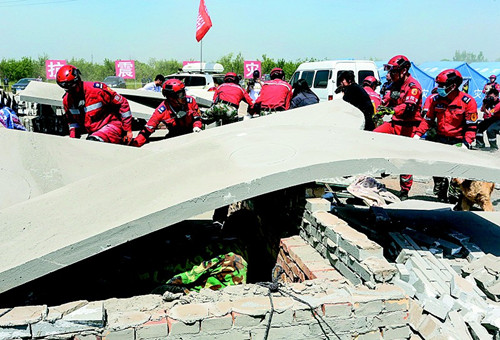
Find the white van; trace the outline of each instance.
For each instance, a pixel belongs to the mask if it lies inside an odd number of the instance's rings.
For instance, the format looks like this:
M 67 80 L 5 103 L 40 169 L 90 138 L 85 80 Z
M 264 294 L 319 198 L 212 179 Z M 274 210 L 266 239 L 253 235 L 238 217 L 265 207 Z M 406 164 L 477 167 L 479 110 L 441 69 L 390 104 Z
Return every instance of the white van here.
M 354 71 L 356 82 L 361 85 L 363 80 L 368 76 L 373 76 L 377 79 L 380 80 L 377 68 L 373 61 L 365 60 L 333 60 L 331 61 L 308 62 L 300 64 L 296 71 L 293 75 L 290 82 L 292 85 L 300 79 L 305 79 L 312 90 L 319 97 L 320 101 L 332 100 L 334 96 L 339 72 L 347 70 Z

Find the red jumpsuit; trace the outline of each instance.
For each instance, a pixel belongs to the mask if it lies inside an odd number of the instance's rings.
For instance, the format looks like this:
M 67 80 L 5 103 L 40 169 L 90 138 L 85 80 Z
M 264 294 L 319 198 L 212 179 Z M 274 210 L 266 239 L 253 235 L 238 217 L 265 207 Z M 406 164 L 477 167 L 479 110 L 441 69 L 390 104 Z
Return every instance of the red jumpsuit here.
M 260 107 L 264 110 L 272 110 L 281 111 L 289 109 L 292 95 L 292 86 L 288 83 L 280 79 L 275 79 L 265 82 L 263 85 L 260 94 L 255 103 L 256 104 L 260 104 Z
M 239 105 L 242 100 L 246 102 L 251 109 L 253 106 L 253 101 L 247 92 L 239 85 L 232 83 L 224 83 L 216 88 L 213 99 L 214 103 L 222 102 L 224 103 L 228 103 L 236 108 L 239 108 Z
M 454 144 L 466 141 L 469 145 L 473 142 L 475 138 L 477 115 L 477 105 L 472 96 L 460 91 L 454 98 L 450 98 L 451 94 L 447 97 L 441 97 L 437 95 L 433 95 L 427 112 L 424 120 L 422 120 L 416 132 L 417 135 L 421 136 L 429 129 L 431 124 L 437 120 L 437 135 L 443 142 L 450 141 L 446 144 Z
M 183 110 L 174 110 L 170 104 L 165 100 L 158 106 L 144 128 L 134 140 L 131 145 L 139 147 L 143 145 L 161 122 L 165 124 L 169 130 L 168 137 L 177 136 L 193 132 L 193 128 L 197 127 L 201 129 L 202 125 L 200 113 L 198 106 L 194 98 L 186 95 L 187 107 L 186 115 L 181 118 L 177 118 L 176 115 Z
M 375 112 L 380 104 L 381 106 L 381 100 L 382 102 L 380 95 L 376 92 L 370 87 L 369 86 L 365 86 L 364 89 L 366 91 L 370 98 L 374 106 L 375 110 Z
M 114 143 L 120 143 L 123 135 L 132 130 L 132 116 L 128 102 L 126 99 L 111 89 L 105 84 L 100 82 L 90 82 L 84 81 L 82 90 L 76 94 L 70 93 L 66 93 L 63 99 L 63 107 L 68 119 L 69 125 L 70 137 L 73 138 L 79 137 L 80 129 L 84 128 L 89 135 L 103 142 Z
M 385 122 L 373 131 L 376 132 L 412 137 L 421 120 L 422 90 L 419 82 L 410 75 L 403 83 L 399 89 L 395 83 L 386 92 L 382 101 L 383 105 L 394 108 L 394 114 L 391 122 Z M 412 175 L 400 175 L 400 182 L 401 192 L 408 193 L 411 188 L 413 181 Z
M 499 92 L 500 90 L 500 84 L 499 84 L 495 82 L 491 83 L 489 83 L 485 84 L 485 85 L 482 92 L 484 93 L 488 92 L 491 88 L 496 88 Z

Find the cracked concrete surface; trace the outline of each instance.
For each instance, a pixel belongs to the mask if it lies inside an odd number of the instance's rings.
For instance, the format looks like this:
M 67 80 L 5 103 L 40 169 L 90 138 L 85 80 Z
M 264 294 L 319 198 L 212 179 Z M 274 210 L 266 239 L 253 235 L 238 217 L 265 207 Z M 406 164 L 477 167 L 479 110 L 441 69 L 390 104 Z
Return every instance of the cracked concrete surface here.
M 15 169 L 34 177 L 32 181 L 42 188 L 43 175 L 25 168 L 52 161 L 45 169 L 56 169 L 67 182 L 59 181 L 59 185 L 41 192 L 38 196 L 0 210 L 1 249 L 0 266 L 0 293 L 7 290 L 123 243 L 212 209 L 237 201 L 318 179 L 346 175 L 388 173 L 408 173 L 424 176 L 434 175 L 460 177 L 500 182 L 500 159 L 446 145 L 414 140 L 408 138 L 361 131 L 363 117 L 357 109 L 341 100 L 328 102 L 272 115 L 149 144 L 141 149 L 132 149 L 117 145 L 101 144 L 79 140 L 11 131 L 2 134 L 13 146 L 12 150 L 23 150 L 21 155 L 10 154 L 10 159 L 19 162 Z M 32 157 L 28 163 L 23 157 L 38 149 L 42 157 Z

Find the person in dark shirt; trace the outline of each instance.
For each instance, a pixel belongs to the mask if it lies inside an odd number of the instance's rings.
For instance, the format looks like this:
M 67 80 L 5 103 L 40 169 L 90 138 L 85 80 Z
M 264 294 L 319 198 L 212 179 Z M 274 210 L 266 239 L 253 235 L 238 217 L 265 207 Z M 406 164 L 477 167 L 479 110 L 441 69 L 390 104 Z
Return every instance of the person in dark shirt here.
M 355 77 L 353 71 L 341 71 L 338 76 L 338 82 L 339 86 L 337 90 L 344 93 L 343 100 L 351 104 L 356 107 L 364 114 L 365 120 L 365 125 L 364 130 L 373 131 L 375 127 L 372 117 L 374 113 L 374 109 L 373 105 L 369 96 L 363 88 L 355 82 Z
M 293 95 L 291 101 L 290 107 L 291 109 L 309 105 L 318 103 L 319 99 L 317 95 L 310 89 L 308 84 L 305 79 L 299 79 L 293 86 Z

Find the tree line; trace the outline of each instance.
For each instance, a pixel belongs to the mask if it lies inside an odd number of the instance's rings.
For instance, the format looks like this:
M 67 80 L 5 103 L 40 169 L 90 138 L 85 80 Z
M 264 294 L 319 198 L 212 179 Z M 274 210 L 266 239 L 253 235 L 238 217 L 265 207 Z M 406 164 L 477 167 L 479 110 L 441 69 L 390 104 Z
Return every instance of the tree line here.
M 45 61 L 50 58 L 46 55 L 36 58 L 24 57 L 20 59 L 2 59 L 0 62 L 0 78 L 8 77 L 11 84 L 22 78 L 36 78 L 40 75 L 45 81 Z M 136 76 L 136 80 L 140 82 L 142 79 L 153 78 L 158 74 L 168 75 L 176 72 L 182 68 L 182 62 L 175 60 L 155 59 L 153 58 L 146 62 L 135 60 Z M 77 67 L 81 70 L 82 74 L 84 80 L 95 81 L 102 81 L 105 77 L 115 75 L 115 65 L 114 60 L 106 59 L 101 63 L 90 62 L 82 58 L 78 59 L 72 58 L 66 62 Z M 286 79 L 290 79 L 297 68 L 301 63 L 306 62 L 319 61 L 314 58 L 299 59 L 294 61 L 282 59 L 273 59 L 264 54 L 261 58 L 257 58 L 262 64 L 262 74 L 268 74 L 275 67 L 279 67 L 283 69 L 286 75 Z M 230 53 L 215 61 L 223 65 L 225 72 L 232 71 L 243 76 L 243 63 L 245 59 L 241 53 L 236 54 Z M 453 57 L 452 61 L 479 62 L 487 61 L 482 52 L 476 54 L 472 52 L 457 50 Z

